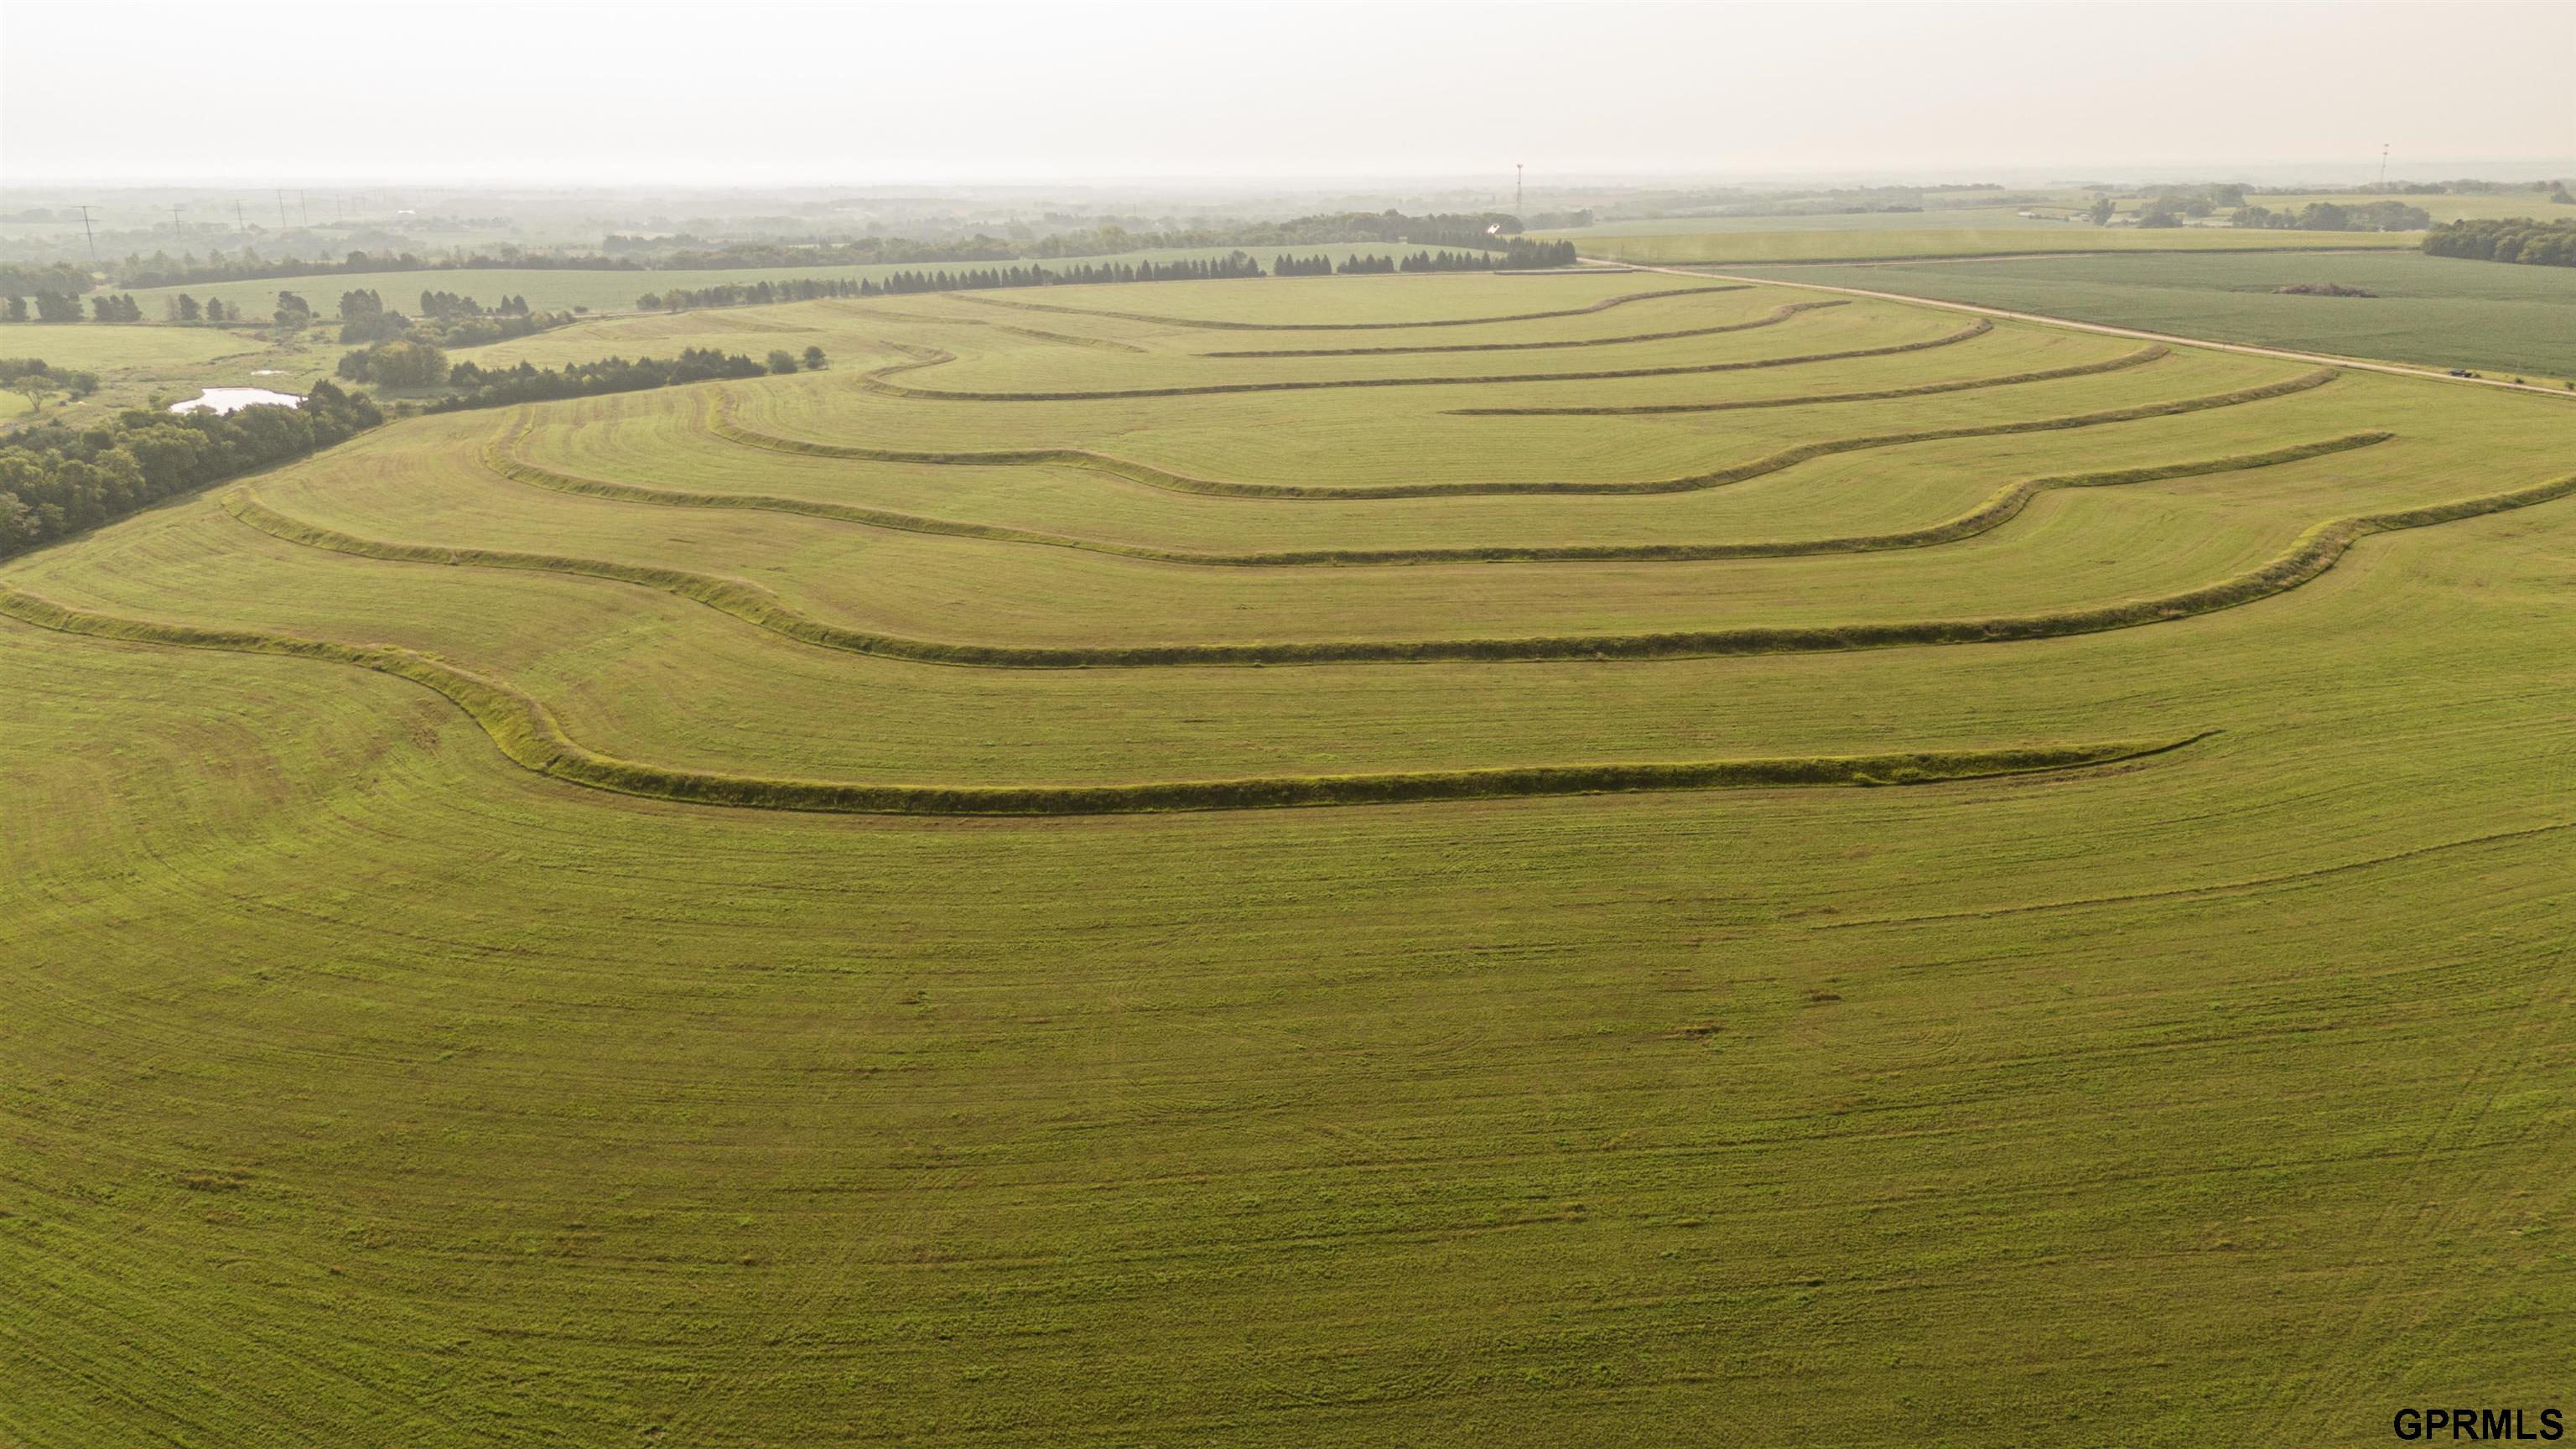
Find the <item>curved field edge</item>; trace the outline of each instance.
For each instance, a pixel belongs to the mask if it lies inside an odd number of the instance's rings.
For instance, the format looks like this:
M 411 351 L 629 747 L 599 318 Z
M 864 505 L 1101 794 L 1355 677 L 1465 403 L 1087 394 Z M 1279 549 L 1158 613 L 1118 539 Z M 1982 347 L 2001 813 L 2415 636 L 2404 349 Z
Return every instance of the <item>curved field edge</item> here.
M 1067 306 L 979 295 L 967 291 L 951 294 L 963 300 L 994 307 L 1086 317 L 1115 319 L 1181 328 L 1226 331 L 1362 331 L 1407 330 L 1416 328 L 1490 325 L 1586 315 L 1630 303 L 1668 297 L 1750 289 L 1751 283 L 1730 283 L 1721 285 L 1668 288 L 1625 294 L 1569 309 L 1421 321 L 1341 323 L 1271 323 L 1201 319 Z
M 2101 374 L 2143 365 L 2171 355 L 2164 344 L 2151 344 L 2130 353 L 2097 362 L 1981 378 L 1959 379 L 1865 391 L 1673 404 L 1465 408 L 1445 410 L 1452 416 L 1637 416 L 1720 412 L 1883 400 L 2003 387 Z
M 851 628 L 816 619 L 754 584 L 667 568 L 561 556 L 377 541 L 305 524 L 233 492 L 221 505 L 242 523 L 286 542 L 390 562 L 551 572 L 658 589 L 691 600 L 781 636 L 821 648 L 918 663 L 972 667 L 1049 668 L 1673 659 L 2006 642 L 2069 636 L 2178 620 L 2243 605 L 2290 590 L 2327 572 L 2359 538 L 2518 509 L 2576 495 L 2576 474 L 2527 488 L 2435 505 L 2330 520 L 2305 530 L 2288 550 L 2254 569 L 2195 589 L 2090 608 L 2023 615 L 1806 626 L 1754 626 L 1645 634 L 1191 644 L 1028 646 L 919 639 Z
M 2321 387 L 2339 376 L 2334 368 L 2320 368 L 2279 382 L 2159 403 L 2056 417 L 1820 440 L 1706 472 L 1653 480 L 1597 482 L 1555 480 L 1423 483 L 1364 486 L 1258 483 L 1197 478 L 1144 463 L 1082 449 L 912 450 L 792 439 L 745 429 L 732 420 L 729 400 L 719 393 L 705 428 L 710 435 L 744 446 L 808 456 L 895 463 L 988 466 L 1050 466 L 1084 468 L 1169 491 L 1220 497 L 1353 500 L 1512 494 L 1654 494 L 1689 492 L 1741 482 L 1833 454 L 1907 444 L 2062 430 L 2172 416 L 2263 401 Z
M 786 513 L 908 533 L 1070 549 L 1152 562 L 1201 567 L 1293 567 L 1575 562 L 1685 562 L 1881 551 L 1946 544 L 1991 531 L 2019 514 L 2030 499 L 2050 489 L 2111 486 L 2251 470 L 2347 451 L 2390 440 L 2395 434 L 2373 430 L 2260 452 L 2132 468 L 2036 477 L 2007 484 L 1983 504 L 1947 520 L 1914 530 L 1796 540 L 1614 545 L 1504 545 L 1219 552 L 1161 548 L 936 518 L 782 495 L 701 493 L 648 487 L 557 472 L 520 459 L 509 446 L 526 433 L 524 423 L 508 440 L 488 444 L 480 459 L 490 471 L 522 484 L 565 494 L 646 505 Z
M 1846 298 L 1825 301 L 1785 303 L 1764 316 L 1746 321 L 1675 330 L 1608 337 L 1502 343 L 1478 343 L 1312 349 L 1240 350 L 1210 351 L 1198 354 L 1207 358 L 1244 359 L 1381 356 L 1561 349 L 1672 340 L 1745 331 L 1776 325 L 1800 313 L 1848 303 Z
M 0 583 L 0 615 L 67 634 L 129 642 L 319 660 L 378 671 L 430 688 L 460 707 L 514 764 L 551 778 L 604 791 L 691 804 L 812 812 L 912 815 L 1075 815 L 1423 802 L 1596 793 L 1734 788 L 1901 785 L 2073 769 L 2159 755 L 2208 737 L 2121 740 L 1960 750 L 1667 762 L 1600 763 L 1089 785 L 933 786 L 825 781 L 680 769 L 612 757 L 577 743 L 543 704 L 522 691 L 418 651 L 254 631 L 210 629 L 89 612 Z
M 957 359 L 944 349 L 904 348 L 922 354 L 912 361 L 890 364 L 860 374 L 856 384 L 865 391 L 913 400 L 995 402 L 1063 402 L 1364 388 L 1485 385 L 1569 381 L 1590 381 L 1720 373 L 1912 353 L 1969 341 L 1993 330 L 1993 320 L 1979 317 L 1968 325 L 1937 337 L 1867 348 L 1725 362 L 1570 372 L 1249 382 L 1128 389 L 1042 391 L 978 391 L 920 388 L 887 380 L 895 375 L 944 365 Z

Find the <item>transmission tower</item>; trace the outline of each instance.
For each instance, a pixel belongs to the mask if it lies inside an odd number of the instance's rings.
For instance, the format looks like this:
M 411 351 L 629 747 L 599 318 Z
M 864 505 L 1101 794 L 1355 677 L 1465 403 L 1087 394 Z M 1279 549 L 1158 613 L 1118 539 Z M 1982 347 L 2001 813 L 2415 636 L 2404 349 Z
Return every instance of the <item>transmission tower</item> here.
M 2380 188 L 2384 190 L 2387 182 L 2388 163 L 2390 147 L 2388 143 L 2384 143 L 2379 178 Z
M 91 227 L 90 205 L 79 205 L 89 252 L 94 262 L 97 260 L 94 233 Z
M 1515 200 L 1514 213 L 1516 217 L 1521 215 L 1523 206 L 1523 186 L 1522 179 L 1524 167 L 1523 163 L 1515 163 Z

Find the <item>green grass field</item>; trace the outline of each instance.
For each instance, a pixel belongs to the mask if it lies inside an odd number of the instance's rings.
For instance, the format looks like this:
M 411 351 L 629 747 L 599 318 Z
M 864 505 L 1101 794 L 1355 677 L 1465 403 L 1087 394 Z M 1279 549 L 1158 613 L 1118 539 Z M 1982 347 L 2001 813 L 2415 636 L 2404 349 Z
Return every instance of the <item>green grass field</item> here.
M 226 1445 L 1387 1444 L 2302 1445 L 2383 1443 L 2393 1405 L 2556 1402 L 2576 1340 L 2576 988 L 2570 987 L 2576 402 L 2069 331 L 1769 286 L 1611 274 L 1266 280 L 877 299 L 597 322 L 484 350 L 487 362 L 820 345 L 828 371 L 412 420 L 0 565 L 0 1210 L 0 1442 Z
M 1572 239 L 1586 256 L 1650 264 L 1830 262 L 2091 253 L 2181 253 L 2412 249 L 2420 244 L 2421 233 L 2320 232 L 2247 230 L 2218 226 L 2147 229 L 1997 218 L 1990 226 L 1923 224 L 1907 228 L 1879 226 L 1803 227 L 1806 218 L 1762 218 L 1768 225 L 1754 229 L 1712 229 L 1686 221 L 1655 231 L 1599 230 L 1533 233 L 1543 239 Z
M 48 401 L 43 417 L 64 419 L 74 425 L 124 407 L 141 405 L 157 394 L 176 401 L 190 398 L 206 387 L 258 385 L 299 392 L 330 373 L 340 351 L 321 336 L 281 343 L 260 333 L 219 328 L 85 324 L 0 327 L 0 356 L 34 356 L 56 367 L 91 372 L 99 376 L 99 390 L 84 402 L 68 403 L 58 397 Z M 0 420 L 21 421 L 30 417 L 25 397 L 15 395 L 16 408 L 0 399 Z
M 2410 253 L 2280 255 L 2138 255 L 1783 270 L 1761 275 L 1959 301 L 2183 335 L 2509 375 L 2522 373 L 2543 381 L 2576 379 L 2576 273 L 2564 268 L 2507 265 Z M 2366 298 L 2276 294 L 2279 286 L 2327 281 L 2376 293 Z

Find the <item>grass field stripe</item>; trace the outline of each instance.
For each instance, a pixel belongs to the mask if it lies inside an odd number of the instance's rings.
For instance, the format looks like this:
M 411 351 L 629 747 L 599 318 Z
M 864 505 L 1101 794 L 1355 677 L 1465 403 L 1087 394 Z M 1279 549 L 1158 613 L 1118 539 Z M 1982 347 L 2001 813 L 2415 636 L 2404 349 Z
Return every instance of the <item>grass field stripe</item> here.
M 2504 512 L 2576 495 L 2576 474 L 2529 488 L 2425 507 L 2331 520 L 2306 530 L 2288 550 L 2258 568 L 2192 590 L 2088 608 L 2027 615 L 1810 626 L 1758 626 L 1635 634 L 1184 645 L 1018 646 L 926 640 L 851 628 L 816 619 L 754 584 L 663 567 L 549 555 L 372 540 L 299 522 L 233 491 L 220 505 L 240 522 L 288 543 L 390 562 L 549 572 L 660 589 L 800 643 L 846 652 L 927 664 L 1011 668 L 1089 668 L 1676 659 L 2028 641 L 2170 622 L 2247 604 L 2288 591 L 2325 573 L 2362 537 Z
M 2576 830 L 2576 820 L 2470 836 L 2394 852 L 2290 872 L 2166 889 L 1997 905 L 1989 907 L 1896 916 L 1867 917 L 1811 923 L 1806 929 L 1820 931 L 1860 928 L 1923 925 L 2201 897 L 2290 886 L 2480 846 L 2544 837 Z
M 533 695 L 419 651 L 385 645 L 361 645 L 257 631 L 212 629 L 93 613 L 0 583 L 0 614 L 63 633 L 128 642 L 321 660 L 394 675 L 442 694 L 467 714 L 514 764 L 571 784 L 681 803 L 813 812 L 918 815 L 1073 815 L 1428 802 L 1558 795 L 1735 788 L 1902 785 L 2072 769 L 2143 758 L 2182 748 L 2207 737 L 2140 739 L 1979 749 L 1662 762 L 1618 762 L 1087 785 L 935 786 L 823 781 L 680 769 L 615 758 L 578 744 Z
M 1685 329 L 1607 337 L 1504 343 L 1438 344 L 1347 348 L 1213 351 L 1196 354 L 1208 358 L 1245 359 L 1376 356 L 1541 350 L 1662 341 L 1746 331 L 1776 325 L 1804 312 L 1841 304 L 1837 302 L 1785 303 L 1762 317 L 1746 321 Z
M 1113 311 L 1041 303 L 962 292 L 950 294 L 963 301 L 1017 310 L 1130 321 L 1182 328 L 1231 331 L 1353 331 L 1408 330 L 1427 327 L 1481 326 L 1587 315 L 1630 303 L 1662 298 L 1751 289 L 1751 283 L 1731 282 L 1719 285 L 1659 289 L 1616 296 L 1578 308 L 1410 322 L 1318 323 L 1264 323 L 1186 318 L 1125 311 Z
M 1198 478 L 1089 450 L 1065 448 L 942 451 L 887 448 L 789 439 L 742 428 L 731 418 L 731 399 L 720 392 L 705 427 L 711 435 L 745 446 L 806 455 L 882 462 L 982 466 L 1051 466 L 1084 468 L 1170 491 L 1210 496 L 1267 499 L 1355 500 L 1510 494 L 1657 494 L 1690 492 L 1742 482 L 1834 454 L 1919 443 L 2075 429 L 2200 412 L 2269 400 L 2322 387 L 2338 375 L 2334 368 L 2322 368 L 2275 383 L 2160 403 L 2047 418 L 1819 440 L 1704 473 L 1635 482 L 1513 481 L 1362 485 L 1269 484 Z
M 652 505 L 779 512 L 911 533 L 1071 549 L 1162 563 L 1212 567 L 1294 567 L 1576 562 L 1682 562 L 1855 553 L 1932 546 L 1977 536 L 2010 521 L 2036 494 L 2058 488 L 2102 487 L 2258 469 L 2371 446 L 2395 436 L 2385 432 L 2358 433 L 2260 452 L 2176 463 L 2032 478 L 2007 484 L 1985 503 L 1950 519 L 1915 530 L 1795 540 L 1617 545 L 1506 545 L 1361 549 L 1282 550 L 1232 553 L 1158 548 L 941 519 L 780 495 L 681 492 L 571 475 L 527 462 L 510 449 L 525 435 L 523 429 L 487 445 L 481 456 L 486 468 L 516 482 L 565 494 Z
M 1720 412 L 1892 399 L 2003 387 L 2119 371 L 2169 357 L 2170 349 L 2161 344 L 2152 344 L 2133 352 L 2099 362 L 1983 378 L 1964 379 L 1866 391 L 1728 400 L 1695 403 L 1618 406 L 1545 406 L 1448 409 L 1448 416 L 1637 416 Z
M 943 365 L 956 359 L 943 349 L 905 348 L 925 355 L 861 373 L 857 384 L 869 392 L 915 400 L 998 402 L 1063 402 L 1365 388 L 1501 385 L 1519 383 L 1605 380 L 1722 373 L 1911 353 L 1958 344 L 1991 333 L 1995 324 L 1980 317 L 1969 325 L 1934 338 L 1867 348 L 1725 362 L 1587 371 L 1522 374 L 1306 380 L 1207 384 L 1133 389 L 1039 391 L 975 391 L 919 388 L 887 380 L 895 375 Z

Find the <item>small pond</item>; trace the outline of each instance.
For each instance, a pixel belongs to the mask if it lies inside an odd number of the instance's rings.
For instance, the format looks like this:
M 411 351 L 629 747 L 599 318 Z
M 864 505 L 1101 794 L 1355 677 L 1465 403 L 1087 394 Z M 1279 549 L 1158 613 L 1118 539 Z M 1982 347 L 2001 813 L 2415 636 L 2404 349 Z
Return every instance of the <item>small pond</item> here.
M 193 400 L 172 405 L 168 411 L 175 413 L 209 410 L 219 413 L 227 413 L 257 405 L 299 406 L 303 400 L 301 396 L 255 387 L 206 388 Z

